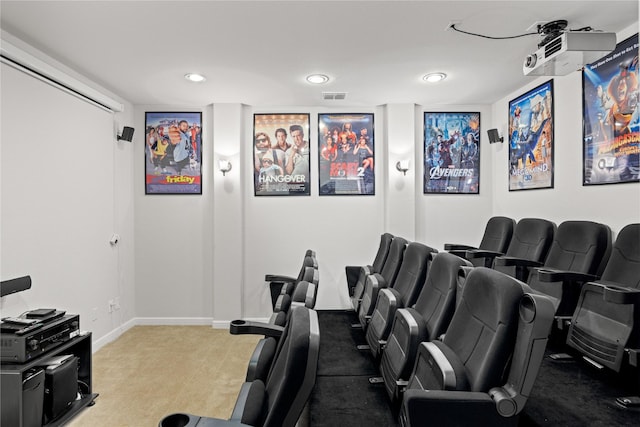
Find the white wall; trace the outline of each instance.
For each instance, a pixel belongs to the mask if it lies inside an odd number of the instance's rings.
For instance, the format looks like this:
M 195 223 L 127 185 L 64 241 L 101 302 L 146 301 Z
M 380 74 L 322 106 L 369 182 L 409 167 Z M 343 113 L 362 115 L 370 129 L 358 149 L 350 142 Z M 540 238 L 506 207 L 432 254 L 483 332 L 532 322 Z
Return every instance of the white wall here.
M 141 323 L 165 323 L 168 318 L 180 323 L 208 324 L 212 317 L 212 271 L 208 266 L 213 262 L 212 229 L 213 220 L 212 199 L 214 191 L 211 182 L 211 110 L 206 108 L 189 108 L 161 105 L 139 105 L 135 107 L 134 119 L 137 127 L 141 129 L 135 144 L 135 177 L 134 181 L 135 199 L 134 219 L 136 248 L 135 258 L 136 266 L 135 279 L 136 315 Z M 145 173 L 144 166 L 145 150 L 145 111 L 173 112 L 178 111 L 203 112 L 203 176 L 202 195 L 169 195 L 165 194 L 145 195 Z
M 416 164 L 419 165 L 416 180 L 416 227 L 417 231 L 416 240 L 424 243 L 438 250 L 442 250 L 445 243 L 458 243 L 476 246 L 480 243 L 487 220 L 493 215 L 492 209 L 494 190 L 492 183 L 494 165 L 493 152 L 495 144 L 489 144 L 486 131 L 491 127 L 491 109 L 486 105 L 461 105 L 459 106 L 425 106 L 417 111 L 416 120 L 420 126 L 420 132 L 416 132 Z M 456 194 L 423 194 L 424 161 L 423 156 L 424 149 L 423 112 L 437 112 L 438 111 L 480 112 L 481 127 L 480 150 L 480 181 L 479 194 L 460 195 Z
M 627 224 L 640 221 L 640 184 L 632 183 L 612 185 L 582 186 L 582 81 L 580 72 L 575 72 L 566 76 L 554 77 L 554 119 L 555 129 L 554 156 L 555 172 L 553 189 L 546 189 L 508 192 L 508 151 L 507 134 L 503 144 L 495 144 L 493 176 L 492 177 L 494 195 L 492 211 L 496 214 L 510 216 L 517 220 L 526 217 L 542 217 L 553 221 L 557 224 L 567 220 L 591 220 L 609 225 L 614 234 Z M 530 89 L 550 79 L 550 77 L 542 77 L 534 80 L 529 85 L 514 92 L 492 105 L 494 126 L 506 133 L 508 118 L 508 102 Z M 619 42 L 638 32 L 638 23 L 617 35 Z
M 115 122 L 131 125 L 130 115 L 126 112 L 114 115 L 2 63 L 0 72 L 2 89 L 1 134 L 1 236 L 0 279 L 5 280 L 30 274 L 33 281 L 32 289 L 0 299 L 2 316 L 15 315 L 37 308 L 54 308 L 80 315 L 81 328 L 94 332 L 94 341 L 117 334 L 122 325 L 132 319 L 134 311 L 133 274 L 134 270 L 132 164 L 133 144 L 126 142 L 117 142 L 115 136 Z M 121 236 L 118 246 L 108 244 L 113 232 Z M 109 312 L 109 300 L 117 300 L 121 309 Z

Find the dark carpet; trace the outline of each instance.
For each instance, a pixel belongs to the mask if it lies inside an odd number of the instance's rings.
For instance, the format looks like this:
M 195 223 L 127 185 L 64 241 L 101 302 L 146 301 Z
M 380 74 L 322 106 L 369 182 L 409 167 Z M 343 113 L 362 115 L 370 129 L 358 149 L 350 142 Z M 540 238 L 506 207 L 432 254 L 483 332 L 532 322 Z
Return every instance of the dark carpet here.
M 390 407 L 384 384 L 370 384 L 368 378 L 378 375 L 377 365 L 369 351 L 359 351 L 355 346 L 366 343 L 363 330 L 350 328 L 352 323 L 359 323 L 356 314 L 352 311 L 343 311 L 317 311 L 321 336 L 316 383 L 309 402 L 310 425 L 314 427 L 331 427 L 347 425 L 351 427 L 396 427 L 397 423 Z
M 530 397 L 521 416 L 519 425 L 528 427 L 533 426 L 640 426 L 640 409 L 625 409 L 615 403 L 616 397 L 638 394 L 638 385 L 637 373 L 631 372 L 615 373 L 606 369 L 598 370 L 584 362 L 578 355 L 572 360 L 556 361 L 549 358 L 548 354 L 555 352 L 567 352 L 568 348 L 555 345 L 548 348 Z
M 350 325 L 357 322 L 357 317 L 353 311 L 318 311 L 321 339 L 317 380 L 309 403 L 311 427 L 348 425 L 352 427 L 386 426 L 394 427 L 398 425 L 392 412 L 384 386 L 380 384 L 369 384 L 368 378 L 379 374 L 378 367 L 370 353 L 357 350 L 355 345 L 367 343 L 362 330 L 352 329 Z M 556 352 L 567 352 L 567 347 L 556 343 L 549 345 L 534 387 L 519 421 L 519 425 L 524 427 L 559 426 L 640 426 L 640 409 L 625 409 L 615 404 L 615 397 L 638 395 L 638 372 L 634 371 L 617 374 L 608 370 L 597 370 L 578 358 L 566 361 L 554 361 L 547 355 Z

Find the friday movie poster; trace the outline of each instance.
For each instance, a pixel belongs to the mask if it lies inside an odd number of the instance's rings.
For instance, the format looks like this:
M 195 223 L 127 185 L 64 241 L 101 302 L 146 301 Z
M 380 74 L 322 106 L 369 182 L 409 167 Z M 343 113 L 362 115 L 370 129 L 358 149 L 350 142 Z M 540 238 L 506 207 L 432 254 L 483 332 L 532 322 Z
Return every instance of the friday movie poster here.
M 273 196 L 310 195 L 310 155 L 309 136 L 310 118 L 309 114 L 254 114 L 254 129 L 252 145 L 253 149 L 254 191 L 255 196 Z
M 554 142 L 553 103 L 553 80 L 549 80 L 513 100 L 509 104 L 509 191 L 550 188 L 554 187 L 554 154 L 553 150 Z
M 480 112 L 424 112 L 424 193 L 442 193 L 479 194 L 480 158 Z
M 145 112 L 145 194 L 202 194 L 202 174 L 201 170 L 202 152 L 202 112 Z
M 599 60 L 585 67 L 582 74 L 583 90 L 583 185 L 609 184 L 635 182 L 640 182 L 640 124 L 638 108 L 638 33 L 616 45 L 616 49 Z
M 375 195 L 374 142 L 374 114 L 355 114 L 318 114 L 318 123 L 319 195 Z

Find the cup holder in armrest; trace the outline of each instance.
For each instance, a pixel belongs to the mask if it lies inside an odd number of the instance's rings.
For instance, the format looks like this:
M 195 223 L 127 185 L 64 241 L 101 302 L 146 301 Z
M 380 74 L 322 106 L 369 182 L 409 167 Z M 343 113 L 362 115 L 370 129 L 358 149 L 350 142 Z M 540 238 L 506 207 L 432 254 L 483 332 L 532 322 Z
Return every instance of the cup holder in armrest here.
M 237 421 L 227 420 L 197 416 L 188 414 L 176 413 L 167 416 L 162 419 L 158 425 L 158 427 L 251 427 Z
M 195 426 L 201 417 L 197 417 L 181 413 L 176 413 L 167 416 L 160 421 L 159 427 L 188 427 Z

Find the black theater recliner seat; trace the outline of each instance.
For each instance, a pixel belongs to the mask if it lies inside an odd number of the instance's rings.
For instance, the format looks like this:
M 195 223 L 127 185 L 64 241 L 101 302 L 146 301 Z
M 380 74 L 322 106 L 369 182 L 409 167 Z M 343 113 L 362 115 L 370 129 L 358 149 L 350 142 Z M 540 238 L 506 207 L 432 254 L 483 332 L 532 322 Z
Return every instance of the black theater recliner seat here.
M 543 266 L 533 269 L 527 283 L 534 291 L 550 297 L 554 304 L 559 327 L 563 328 L 574 313 L 582 285 L 586 282 L 596 280 L 600 277 L 610 255 L 612 245 L 610 228 L 604 224 L 588 221 L 565 221 L 558 226 L 553 242 Z M 512 261 L 508 259 L 503 265 L 509 265 Z M 500 262 L 500 258 L 496 258 L 496 263 Z
M 319 271 L 317 267 L 304 267 L 304 273 L 300 281 L 296 281 L 295 283 L 287 284 L 287 290 L 283 290 L 277 298 L 273 308 L 273 312 L 268 322 L 275 325 L 284 326 L 287 313 L 292 305 L 303 305 L 309 308 L 314 308 L 317 296 L 319 281 Z
M 369 275 L 366 278 L 364 289 L 361 300 L 356 310 L 361 325 L 365 327 L 371 317 L 377 298 L 379 290 L 388 287 L 392 287 L 395 281 L 402 263 L 405 250 L 408 244 L 407 240 L 400 237 L 395 237 L 391 243 L 389 253 L 382 269 L 380 273 Z
M 346 266 L 345 269 L 347 279 L 347 283 L 349 295 L 352 301 L 352 305 L 356 311 L 363 294 L 366 278 L 368 275 L 381 272 L 389 252 L 391 243 L 394 237 L 391 233 L 384 233 L 381 236 L 378 250 L 372 264 L 365 266 Z
M 437 250 L 417 242 L 410 242 L 404 253 L 402 263 L 394 284 L 393 288 L 386 288 L 379 290 L 378 295 L 370 321 L 366 328 L 366 339 L 372 355 L 377 359 L 380 355 L 383 346 L 391 330 L 392 322 L 397 309 L 406 307 L 414 304 L 425 282 L 431 257 Z
M 526 282 L 532 267 L 539 267 L 543 265 L 551 246 L 556 229 L 555 223 L 541 218 L 522 218 L 516 225 L 507 249 L 505 253 L 481 249 L 466 250 L 465 258 L 473 260 L 478 259 L 484 259 L 484 264 L 504 273 Z M 515 259 L 519 262 L 509 266 L 503 266 L 507 259 Z M 495 257 L 500 257 L 501 264 L 494 263 Z
M 415 365 L 402 399 L 400 422 L 402 426 L 436 425 L 441 426 L 487 426 L 516 425 L 518 416 L 523 409 L 537 375 L 553 320 L 553 307 L 550 300 L 544 296 L 528 293 L 528 287 L 516 279 L 491 269 L 478 266 L 469 273 L 460 302 L 442 341 L 433 341 L 420 344 Z M 504 368 L 510 365 L 508 378 Z
M 600 280 L 587 283 L 582 287 L 582 291 L 568 331 L 567 344 L 577 350 L 589 359 L 618 373 L 626 361 L 639 370 L 640 342 L 640 223 L 628 224 L 619 232 L 609 260 Z
M 315 383 L 320 336 L 317 313 L 304 307 L 292 307 L 291 318 L 283 332 L 282 343 L 278 348 L 276 357 L 265 382 L 257 380 L 243 384 L 230 420 L 223 420 L 184 414 L 173 414 L 166 417 L 159 423 L 159 427 L 232 426 L 246 425 L 257 427 L 294 427 L 299 420 Z
M 399 390 L 400 384 L 406 384 L 413 367 L 418 346 L 422 342 L 436 339 L 445 332 L 454 313 L 457 297 L 458 277 L 461 267 L 471 268 L 470 262 L 455 255 L 444 252 L 434 255 L 427 273 L 426 281 L 415 304 L 411 307 L 397 310 L 394 316 L 391 330 L 382 354 L 380 368 L 388 395 L 393 402 L 397 402 L 400 397 Z
M 511 240 L 516 223 L 512 218 L 497 216 L 489 219 L 486 226 L 481 242 L 477 247 L 461 244 L 454 244 L 448 243 L 444 245 L 444 249 L 449 252 L 464 258 L 466 255 L 466 251 L 476 249 L 495 252 L 502 254 L 505 253 Z M 471 261 L 475 266 L 482 266 L 491 267 L 492 258 L 472 258 Z
M 269 283 L 272 305 L 274 308 L 279 295 L 285 293 L 291 295 L 296 284 L 300 281 L 304 280 L 305 269 L 308 267 L 318 269 L 318 265 L 315 251 L 308 249 L 305 253 L 302 265 L 300 269 L 297 277 L 283 275 L 271 274 L 265 274 L 265 281 Z

